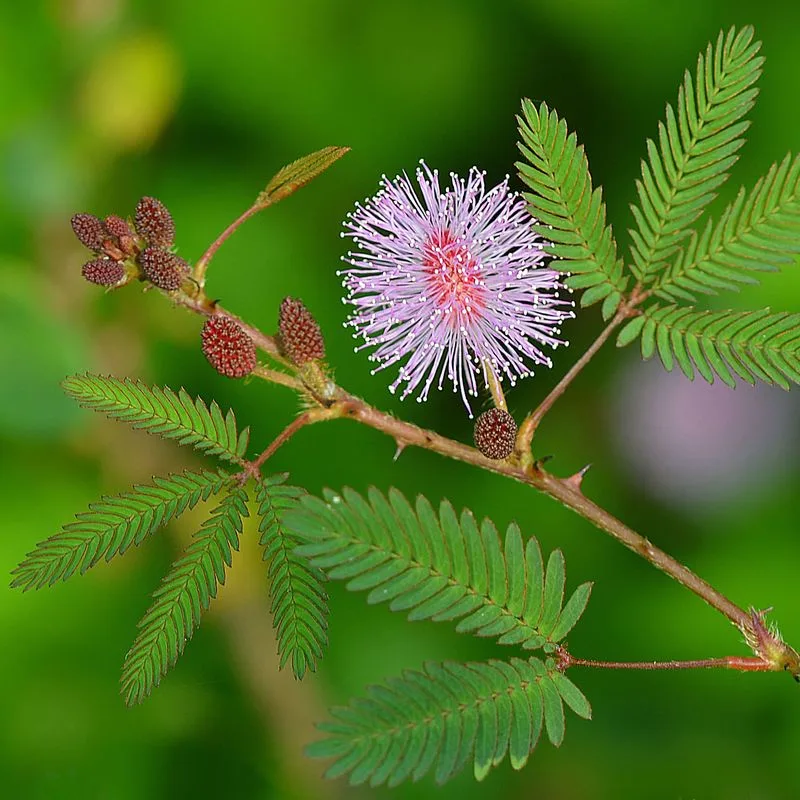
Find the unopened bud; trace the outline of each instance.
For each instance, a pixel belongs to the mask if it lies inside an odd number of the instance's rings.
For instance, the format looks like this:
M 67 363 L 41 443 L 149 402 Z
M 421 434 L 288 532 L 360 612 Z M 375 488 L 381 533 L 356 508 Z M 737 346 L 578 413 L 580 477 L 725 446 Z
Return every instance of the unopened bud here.
M 231 378 L 240 378 L 250 374 L 255 369 L 257 362 L 256 348 L 253 341 L 242 327 L 234 320 L 227 316 L 218 315 L 210 317 L 205 323 L 201 335 L 203 353 L 213 368 L 221 374 Z
M 105 232 L 102 221 L 93 215 L 86 213 L 76 213 L 71 219 L 71 226 L 77 238 L 84 246 L 93 251 L 98 252 L 103 249 L 103 243 L 105 236 Z
M 138 202 L 135 213 L 135 226 L 137 232 L 149 245 L 164 248 L 169 248 L 174 244 L 175 232 L 175 227 L 173 219 L 169 211 L 163 203 L 156 198 L 145 196 Z
M 517 432 L 517 425 L 513 417 L 507 411 L 496 408 L 492 408 L 481 414 L 476 421 L 474 431 L 474 439 L 476 447 L 486 457 L 495 460 L 501 460 L 506 458 L 514 452 Z
M 156 286 L 166 291 L 174 291 L 180 287 L 184 278 L 188 273 L 188 265 L 182 258 L 159 247 L 148 247 L 140 255 L 138 260 L 144 277 Z
M 312 361 L 323 359 L 325 355 L 324 341 L 319 325 L 301 301 L 287 296 L 281 303 L 279 315 L 279 323 L 280 343 L 282 351 L 294 364 L 299 366 Z

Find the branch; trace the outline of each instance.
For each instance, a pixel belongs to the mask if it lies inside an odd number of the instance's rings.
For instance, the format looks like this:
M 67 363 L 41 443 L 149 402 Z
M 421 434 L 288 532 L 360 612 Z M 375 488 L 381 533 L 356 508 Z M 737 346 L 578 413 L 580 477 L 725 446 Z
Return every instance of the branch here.
M 264 463 L 285 443 L 298 431 L 305 426 L 341 415 L 341 410 L 334 406 L 330 408 L 312 408 L 299 415 L 287 426 L 281 432 L 264 450 L 255 460 L 246 463 L 246 467 L 241 477 L 245 480 L 251 476 L 257 479 L 260 475 L 260 470 Z M 270 381 L 266 374 L 273 371 L 263 370 L 260 375 Z M 283 372 L 274 374 L 283 376 Z
M 248 219 L 271 204 L 270 199 L 259 196 L 258 200 L 232 223 L 219 235 L 195 264 L 193 270 L 193 277 L 202 291 L 204 287 L 206 270 L 212 258 L 223 243 Z
M 718 668 L 732 669 L 745 672 L 760 671 L 771 671 L 771 665 L 759 657 L 728 656 L 717 658 L 686 660 L 624 662 L 606 661 L 576 658 L 566 651 L 563 647 L 557 647 L 558 667 L 562 672 L 574 666 L 580 666 L 593 668 L 625 670 L 676 670 Z
M 323 403 L 312 386 L 306 384 L 302 373 L 296 377 L 260 366 L 256 372 L 260 377 L 295 389 L 319 404 L 320 419 L 340 417 L 350 418 L 392 437 L 400 449 L 412 445 L 508 477 L 531 486 L 558 501 L 578 514 L 684 586 L 729 619 L 741 632 L 759 659 L 769 665 L 767 669 L 784 669 L 796 677 L 800 676 L 800 656 L 773 631 L 768 631 L 762 622 L 762 615 L 744 610 L 678 561 L 586 497 L 581 490 L 580 483 L 570 478 L 560 478 L 544 470 L 539 463 L 531 463 L 529 452 L 526 459 L 491 460 L 475 448 L 382 412 L 331 382 L 330 399 Z M 643 300 L 647 294 L 635 291 L 623 305 L 607 328 L 533 414 L 534 422 L 528 425 L 531 435 L 539 421 L 619 324 L 634 312 L 635 305 Z M 200 290 L 200 298 L 177 297 L 176 302 L 203 314 L 226 313 L 206 299 Z M 272 355 L 273 347 L 277 351 L 275 340 L 249 325 L 245 325 L 257 346 Z M 275 449 L 307 422 L 299 423 L 300 417 L 273 444 Z
M 544 417 L 577 376 L 606 342 L 614 330 L 626 319 L 634 314 L 634 308 L 646 297 L 643 293 L 639 295 L 637 286 L 628 302 L 621 304 L 617 312 L 611 321 L 587 350 L 551 391 L 538 407 L 527 416 L 520 427 L 517 437 L 516 451 L 521 464 L 526 467 L 532 464 L 531 445 L 535 432 Z

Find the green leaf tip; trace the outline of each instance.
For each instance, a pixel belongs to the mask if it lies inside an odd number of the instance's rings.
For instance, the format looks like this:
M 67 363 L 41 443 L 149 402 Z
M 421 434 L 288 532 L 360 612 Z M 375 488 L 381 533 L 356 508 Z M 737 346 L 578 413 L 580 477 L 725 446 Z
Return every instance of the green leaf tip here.
M 616 245 L 611 226 L 606 224 L 606 211 L 601 188 L 593 189 L 586 156 L 574 133 L 569 133 L 565 122 L 543 102 L 537 107 L 527 98 L 522 105 L 522 116 L 517 118 L 521 140 L 518 146 L 526 161 L 516 163 L 520 178 L 531 190 L 525 197 L 539 233 L 554 245 L 547 250 L 554 258 L 552 267 L 569 273 L 565 283 L 572 289 L 593 287 L 583 294 L 581 302 L 584 307 L 606 299 L 602 313 L 606 319 L 612 316 L 628 285 L 628 278 L 624 276 L 622 259 L 618 259 Z
M 232 551 L 238 550 L 243 518 L 248 516 L 246 490 L 236 485 L 223 498 L 195 535 L 183 554 L 173 564 L 158 589 L 154 592 L 152 605 L 138 624 L 139 632 L 124 661 L 121 679 L 121 691 L 128 707 L 146 699 L 177 660 L 200 623 L 201 617 L 217 594 L 219 585 L 224 584 L 227 567 L 231 565 Z
M 774 313 L 767 309 L 756 311 L 702 311 L 691 307 L 655 305 L 645 310 L 640 331 L 642 358 L 649 359 L 657 352 L 665 369 L 670 372 L 676 364 L 688 378 L 693 379 L 696 371 L 710 384 L 717 376 L 730 387 L 735 387 L 735 375 L 751 385 L 758 381 L 788 389 L 791 383 L 800 384 L 800 314 L 783 312 Z
M 372 487 L 365 498 L 348 487 L 337 493 L 326 491 L 323 498 L 307 495 L 286 515 L 284 523 L 302 543 L 296 551 L 333 580 L 345 580 L 347 590 L 368 592 L 367 603 L 389 602 L 391 611 L 407 613 L 409 620 L 457 621 L 456 630 L 531 649 L 553 645 L 566 636 L 578 620 L 587 603 L 591 586 L 583 584 L 564 605 L 564 560 L 559 550 L 551 555 L 545 570 L 538 542 L 533 536 L 524 542 L 518 527 L 511 524 L 503 538 L 488 519 L 479 526 L 471 512 L 464 510 L 459 517 L 447 501 L 442 502 L 437 514 L 427 499 L 420 495 L 413 506 L 394 488 L 386 496 Z
M 555 747 L 563 741 L 565 726 L 564 703 L 581 717 L 591 718 L 591 706 L 580 690 L 567 677 L 536 659 L 465 663 L 426 663 L 422 671 L 405 671 L 402 676 L 369 688 L 366 697 L 352 701 L 348 707 L 331 709 L 331 721 L 318 726 L 327 737 L 310 745 L 305 751 L 310 757 L 334 759 L 325 776 L 331 778 L 347 775 L 350 783 L 394 786 L 432 772 L 437 783 L 444 784 L 471 762 L 476 780 L 483 780 L 491 769 L 508 757 L 514 770 L 522 769 L 539 742 L 543 730 Z
M 263 192 L 259 195 L 258 203 L 264 205 L 273 204 L 283 199 L 308 183 L 319 175 L 350 150 L 350 147 L 336 146 L 329 146 L 298 159 L 280 169 L 267 185 Z
M 667 104 L 666 119 L 658 125 L 658 144 L 652 140 L 646 142 L 648 161 L 642 161 L 641 179 L 636 181 L 639 204 L 630 206 L 637 227 L 632 231 L 631 268 L 637 280 L 646 283 L 651 282 L 677 255 L 690 235 L 691 227 L 728 177 L 728 170 L 738 159 L 737 151 L 745 144 L 742 135 L 750 125 L 744 118 L 754 104 L 758 89 L 753 87 L 760 75 L 764 58 L 757 55 L 761 42 L 752 43 L 753 28 L 748 26 L 737 32 L 733 27 L 726 34 L 720 32 L 715 46 L 709 43 L 705 53 L 700 53 L 694 78 L 687 70 L 679 88 L 676 107 Z
M 314 672 L 327 644 L 328 610 L 324 573 L 294 552 L 299 540 L 287 527 L 284 521 L 285 515 L 299 506 L 304 490 L 286 483 L 287 474 L 269 476 L 257 488 L 260 539 L 259 543 L 263 550 L 263 559 L 267 564 L 270 583 L 271 611 L 278 644 L 281 669 L 290 659 L 293 673 L 298 680 L 303 678 L 307 670 Z
M 167 387 L 149 386 L 140 381 L 88 374 L 68 376 L 62 383 L 64 390 L 82 406 L 103 413 L 112 418 L 129 423 L 134 428 L 168 439 L 176 440 L 180 445 L 189 445 L 205 453 L 239 465 L 243 464 L 249 440 L 249 427 L 238 432 L 234 412 L 229 409 L 224 415 L 215 401 L 208 406 L 199 398 L 193 399 L 182 387 L 177 393 Z
M 89 505 L 89 510 L 76 515 L 76 521 L 66 524 L 60 532 L 39 543 L 13 571 L 11 588 L 36 589 L 66 580 L 76 572 L 82 574 L 103 559 L 108 562 L 117 555 L 122 555 L 132 546 L 137 546 L 170 521 L 224 488 L 232 479 L 226 472 L 186 472 L 154 478 L 151 485 L 136 485 L 129 491 L 116 496 L 103 496 L 100 501 Z
M 709 218 L 700 233 L 692 231 L 670 266 L 656 278 L 652 288 L 654 294 L 670 302 L 685 300 L 694 303 L 698 294 L 711 295 L 724 291 L 737 291 L 741 285 L 758 283 L 751 273 L 776 270 L 795 261 L 800 249 L 800 156 L 787 155 L 779 164 L 773 164 L 764 176 L 758 180 L 750 192 L 740 189 L 735 199 L 725 208 L 717 222 Z

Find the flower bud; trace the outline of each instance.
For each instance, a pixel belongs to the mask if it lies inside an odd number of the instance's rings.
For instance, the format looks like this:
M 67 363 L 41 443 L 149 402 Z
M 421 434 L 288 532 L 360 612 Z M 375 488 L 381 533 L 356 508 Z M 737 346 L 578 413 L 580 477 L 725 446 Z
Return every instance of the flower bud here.
M 98 252 L 102 250 L 105 237 L 105 232 L 102 221 L 93 215 L 86 213 L 76 213 L 71 219 L 71 226 L 77 238 L 84 246 L 93 251 Z
M 135 226 L 137 232 L 149 245 L 164 248 L 169 248 L 174 244 L 175 232 L 175 227 L 173 219 L 169 211 L 163 203 L 156 198 L 145 196 L 138 202 L 135 213 Z
M 181 286 L 183 279 L 188 273 L 188 265 L 182 258 L 159 247 L 148 247 L 140 255 L 138 260 L 144 277 L 156 286 L 166 291 L 177 290 Z
M 281 304 L 279 315 L 279 323 L 280 343 L 282 351 L 295 365 L 299 366 L 312 361 L 323 359 L 325 355 L 324 341 L 318 323 L 300 300 L 286 297 Z
M 82 275 L 88 281 L 95 284 L 109 287 L 114 286 L 122 282 L 126 277 L 126 270 L 122 264 L 113 260 L 104 258 L 100 258 L 85 263 L 82 268 Z
M 476 421 L 474 431 L 474 439 L 476 447 L 486 457 L 495 460 L 502 460 L 508 457 L 514 451 L 517 432 L 517 425 L 514 419 L 507 411 L 496 408 L 492 408 L 481 414 Z
M 213 368 L 222 375 L 232 378 L 240 378 L 250 374 L 256 368 L 257 360 L 255 344 L 242 327 L 234 320 L 226 316 L 218 315 L 210 317 L 205 323 L 201 335 L 203 353 Z

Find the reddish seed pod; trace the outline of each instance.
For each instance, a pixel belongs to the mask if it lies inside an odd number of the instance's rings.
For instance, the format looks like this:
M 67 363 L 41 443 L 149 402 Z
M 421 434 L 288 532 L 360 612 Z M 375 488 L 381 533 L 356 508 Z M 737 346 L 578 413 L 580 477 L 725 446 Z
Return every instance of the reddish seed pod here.
M 71 219 L 71 226 L 77 238 L 84 246 L 91 250 L 96 252 L 102 250 L 105 237 L 104 225 L 99 218 L 87 213 L 76 213 Z
M 180 288 L 184 277 L 188 274 L 188 264 L 180 257 L 163 249 L 156 247 L 148 247 L 140 255 L 138 260 L 144 277 L 159 288 L 168 291 L 172 291 Z
M 479 451 L 488 458 L 495 460 L 501 460 L 507 458 L 514 450 L 517 432 L 517 425 L 514 419 L 507 411 L 496 408 L 492 408 L 481 414 L 476 421 L 474 431 L 474 442 Z
M 203 353 L 213 368 L 221 374 L 231 378 L 241 378 L 247 376 L 255 369 L 257 362 L 256 348 L 251 338 L 237 322 L 227 316 L 212 316 L 205 322 L 201 336 Z
M 105 286 L 114 286 L 124 280 L 126 276 L 125 268 L 119 262 L 109 259 L 95 259 L 84 264 L 82 268 L 82 275 L 88 281 L 95 284 Z
M 283 353 L 295 364 L 299 366 L 312 361 L 323 359 L 325 355 L 324 341 L 319 325 L 301 301 L 287 296 L 281 303 L 279 315 L 279 325 L 280 343 Z
M 175 227 L 173 219 L 169 211 L 163 203 L 156 198 L 145 196 L 138 202 L 135 213 L 135 225 L 137 233 L 151 245 L 164 248 L 169 248 L 174 244 L 175 232 Z

